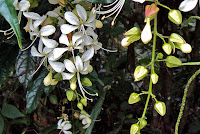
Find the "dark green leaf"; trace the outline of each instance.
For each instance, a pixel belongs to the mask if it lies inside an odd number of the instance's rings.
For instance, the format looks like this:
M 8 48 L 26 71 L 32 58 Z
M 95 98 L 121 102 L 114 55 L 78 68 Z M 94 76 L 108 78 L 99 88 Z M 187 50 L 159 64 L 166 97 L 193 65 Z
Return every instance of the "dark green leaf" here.
M 104 4 L 102 3 L 106 4 L 107 3 L 111 3 L 115 1 L 113 0 L 83 0 L 86 1 L 93 3 L 99 3 Z
M 102 90 L 100 91 L 99 92 L 99 97 L 100 97 L 98 101 L 95 105 L 95 106 L 92 111 L 91 114 L 90 119 L 91 117 L 92 122 L 90 126 L 86 129 L 86 133 L 84 134 L 91 134 L 93 127 L 95 123 L 95 121 L 97 118 L 97 117 L 99 114 L 101 110 L 104 99 L 105 99 L 106 91 Z
M 14 105 L 8 104 L 4 101 L 2 108 L 2 112 L 1 110 L 2 115 L 8 118 L 15 119 L 15 118 L 24 117 L 24 113 L 23 115 Z
M 0 134 L 2 134 L 4 127 L 4 121 L 1 115 L 0 116 Z
M 19 82 L 23 84 L 26 88 L 28 87 L 29 83 L 30 82 L 32 78 L 31 79 L 31 74 L 35 73 L 34 72 L 33 67 L 34 69 L 35 64 L 34 63 L 33 57 L 31 55 L 29 51 L 25 51 L 23 52 L 19 52 L 19 54 L 17 58 L 17 61 L 15 67 L 17 76 L 22 75 L 18 78 L 19 80 Z
M 94 69 L 91 73 L 90 72 L 88 76 L 89 78 L 90 79 L 94 81 L 96 81 L 103 86 L 104 86 L 104 84 L 98 77 L 98 75 Z
M 32 85 L 28 91 L 27 90 L 26 99 L 26 112 L 29 113 L 33 112 L 37 107 L 41 98 L 41 96 L 43 92 L 45 89 L 45 88 L 49 88 L 49 86 L 47 87 L 43 84 L 43 81 L 46 76 L 48 73 L 49 72 L 45 69 L 43 69 L 37 79 L 35 80 L 34 81 Z
M 18 51 L 18 49 L 12 45 L 5 44 L 1 44 L 0 49 L 0 53 L 1 51 L 0 56 L 0 87 L 3 83 L 4 82 L 5 82 L 9 76 L 9 74 L 13 71 L 16 58 Z
M 0 0 L 0 13 L 7 21 L 11 26 L 13 30 L 17 37 L 19 47 L 22 48 L 21 36 L 20 27 L 18 21 L 18 19 L 16 11 L 13 5 L 14 0 Z

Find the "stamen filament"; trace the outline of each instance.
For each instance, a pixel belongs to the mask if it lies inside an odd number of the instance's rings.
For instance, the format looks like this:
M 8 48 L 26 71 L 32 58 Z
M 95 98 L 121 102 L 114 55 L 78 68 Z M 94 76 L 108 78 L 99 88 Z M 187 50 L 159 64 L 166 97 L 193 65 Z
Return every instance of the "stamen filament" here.
M 36 75 L 35 74 L 40 68 L 46 59 L 47 57 L 46 55 L 43 59 L 42 61 L 41 59 L 41 62 L 39 66 L 36 70 L 31 76 L 32 77 L 34 76 L 32 75 Z
M 39 35 L 38 33 L 37 35 L 30 45 L 24 49 L 20 50 L 23 51 L 24 51 L 30 48 L 36 40 Z

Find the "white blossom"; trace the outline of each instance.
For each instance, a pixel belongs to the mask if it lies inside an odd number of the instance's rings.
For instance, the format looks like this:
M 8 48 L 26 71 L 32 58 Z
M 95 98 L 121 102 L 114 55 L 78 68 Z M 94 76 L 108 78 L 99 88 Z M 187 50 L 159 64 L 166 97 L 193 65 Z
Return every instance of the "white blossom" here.
M 82 124 L 85 126 L 83 128 L 85 129 L 89 127 L 91 123 L 90 115 L 86 114 L 86 115 L 81 114 L 79 118 L 82 119 Z
M 69 121 L 63 121 L 63 119 L 60 119 L 57 124 L 57 129 L 61 129 L 61 131 L 65 134 L 72 134 L 72 132 L 70 131 L 66 131 L 70 129 L 71 129 L 72 126 Z
M 179 10 L 185 12 L 191 11 L 191 10 L 195 8 L 198 2 L 198 0 L 184 0 L 184 2 L 183 0 L 179 6 Z

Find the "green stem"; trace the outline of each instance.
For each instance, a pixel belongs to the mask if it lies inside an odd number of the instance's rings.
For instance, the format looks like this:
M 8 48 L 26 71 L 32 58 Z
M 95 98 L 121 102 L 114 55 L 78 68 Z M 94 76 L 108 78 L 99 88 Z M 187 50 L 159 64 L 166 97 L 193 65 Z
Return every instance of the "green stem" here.
M 163 40 L 164 44 L 166 43 L 162 35 L 163 34 L 156 33 L 157 36 Z
M 196 78 L 199 73 L 200 75 L 200 69 L 196 71 L 188 81 L 188 82 L 184 90 L 184 95 L 182 99 L 182 103 L 178 117 L 175 128 L 175 134 L 178 134 L 178 128 L 180 123 L 181 117 L 182 119 L 183 112 L 185 105 L 187 95 L 188 89 L 192 81 Z
M 155 54 L 156 44 L 156 40 L 157 34 L 156 36 L 157 30 L 157 14 L 154 19 L 154 29 L 153 34 L 154 32 L 153 36 L 153 40 L 152 55 L 152 59 L 151 63 L 152 61 L 151 68 L 151 73 L 155 72 L 154 71 Z M 147 98 L 144 110 L 142 116 L 143 119 L 145 116 L 148 105 L 150 98 L 150 97 L 152 93 L 152 81 L 150 77 L 149 89 Z
M 172 10 L 168 7 L 164 5 L 159 2 L 157 3 L 160 7 L 161 6 L 169 10 L 170 11 Z
M 200 62 L 188 62 L 187 63 L 183 63 L 180 65 L 200 65 Z

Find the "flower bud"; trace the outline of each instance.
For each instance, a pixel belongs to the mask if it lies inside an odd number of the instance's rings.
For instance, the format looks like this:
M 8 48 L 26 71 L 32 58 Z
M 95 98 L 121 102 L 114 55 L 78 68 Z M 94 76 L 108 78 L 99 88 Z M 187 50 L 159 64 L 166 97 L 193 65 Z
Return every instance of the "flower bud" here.
M 44 78 L 43 82 L 45 86 L 49 86 L 51 84 L 52 78 L 52 72 L 48 72 L 50 73 Z
M 49 96 L 49 100 L 52 104 L 56 105 L 54 104 L 58 104 L 58 103 L 56 95 L 51 95 Z
M 134 72 L 134 75 L 135 81 L 139 81 L 143 79 L 145 76 L 146 78 L 147 73 L 148 75 L 148 70 L 143 66 L 139 65 L 141 66 L 137 66 Z
M 141 34 L 141 39 L 144 44 L 147 44 L 150 40 L 151 42 L 152 36 L 150 23 L 150 20 L 147 20 L 147 22 Z
M 159 10 L 159 8 L 155 5 L 157 4 L 152 3 L 154 4 L 148 5 L 146 5 L 145 10 L 145 15 L 147 18 L 151 18 L 152 19 Z
M 66 1 L 64 0 L 58 0 L 58 2 L 61 7 L 65 7 L 66 3 Z
M 129 104 L 133 104 L 139 102 L 141 98 L 140 97 L 137 93 L 131 93 L 131 94 L 128 101 Z
M 75 95 L 76 98 L 76 95 L 73 90 L 68 90 L 66 93 L 67 99 L 70 101 L 72 101 Z
M 168 17 L 170 21 L 176 24 L 181 24 L 182 22 L 182 15 L 180 11 L 178 10 L 172 9 L 174 10 L 172 10 L 168 13 Z
M 51 81 L 51 85 L 55 85 L 59 82 L 55 79 L 52 79 Z
M 90 64 L 87 70 L 88 73 L 91 73 L 93 70 L 93 68 Z
M 180 49 L 183 53 L 190 53 L 192 50 L 192 48 L 190 44 L 186 43 L 185 44 L 181 44 L 179 45 Z
M 162 47 L 162 48 L 167 55 L 170 55 L 172 51 L 172 47 L 171 46 L 169 43 L 164 43 Z
M 169 38 L 169 41 L 183 44 L 186 43 L 184 39 L 178 34 L 174 33 L 172 33 Z
M 156 84 L 158 81 L 159 76 L 155 73 L 152 73 L 151 75 L 151 79 L 153 84 Z
M 42 27 L 48 25 L 52 25 L 56 26 L 58 22 L 58 19 L 54 17 L 48 17 L 48 19 L 47 17 L 43 23 L 42 22 Z
M 83 104 L 79 102 L 77 103 L 77 107 L 81 110 L 83 110 Z
M 33 8 L 38 7 L 38 1 L 36 0 L 28 0 L 30 3 L 30 7 L 28 8 Z
M 125 33 L 124 35 L 128 36 L 131 35 L 140 35 L 141 32 L 139 28 L 138 27 L 134 27 L 132 28 Z
M 154 106 L 154 109 L 162 116 L 164 116 L 166 112 L 166 106 L 164 102 L 158 101 L 157 101 Z
M 76 82 L 71 82 L 70 85 L 70 89 L 75 90 L 76 90 L 77 87 Z
M 80 102 L 85 106 L 87 106 L 87 99 L 85 98 L 81 98 Z
M 140 122 L 139 126 L 140 124 L 140 129 L 142 129 L 147 125 L 147 121 L 144 119 L 140 119 Z
M 157 59 L 163 59 L 163 54 L 162 53 L 158 53 L 157 55 Z
M 81 79 L 82 86 L 83 85 L 89 87 L 93 86 L 92 85 L 92 83 L 89 78 L 85 77 Z
M 140 129 L 139 125 L 137 124 L 133 124 L 131 125 L 130 134 L 137 134 L 137 133 Z
M 102 28 L 103 27 L 103 23 L 99 20 L 96 20 L 96 28 Z
M 166 61 L 167 68 L 168 66 L 169 68 L 181 66 L 182 64 L 181 60 L 174 56 L 167 56 Z
M 129 41 L 130 37 L 126 37 L 122 39 L 121 44 L 123 47 L 126 47 L 130 45 L 132 43 Z

